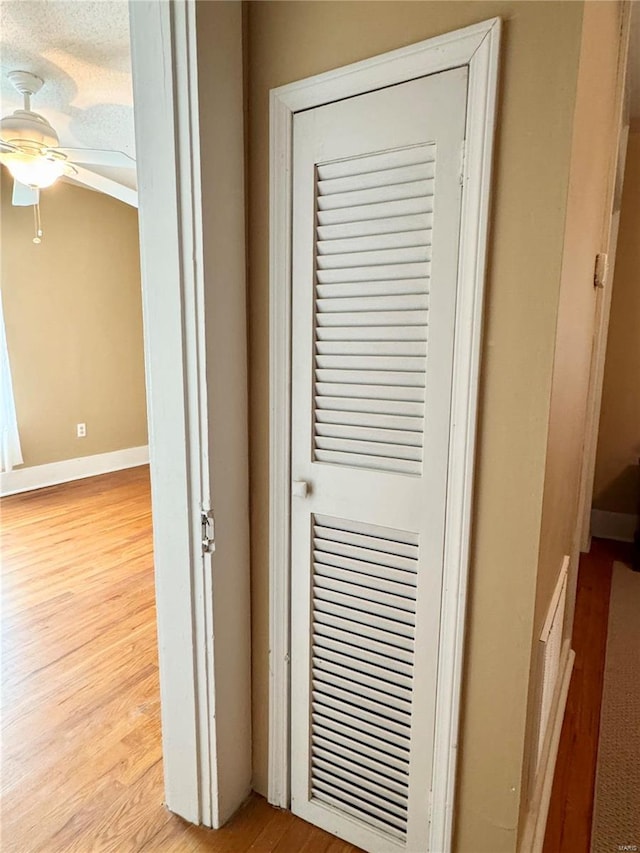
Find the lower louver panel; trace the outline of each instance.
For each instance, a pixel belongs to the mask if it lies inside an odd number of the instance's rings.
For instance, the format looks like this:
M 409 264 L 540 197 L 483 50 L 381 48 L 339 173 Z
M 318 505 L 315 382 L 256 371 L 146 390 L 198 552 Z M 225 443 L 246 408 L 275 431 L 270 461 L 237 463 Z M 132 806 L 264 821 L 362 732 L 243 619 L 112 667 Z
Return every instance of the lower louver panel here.
M 314 516 L 313 537 L 312 662 L 311 673 L 311 797 L 396 839 L 406 839 L 413 680 L 413 657 L 418 541 L 415 534 L 323 516 Z

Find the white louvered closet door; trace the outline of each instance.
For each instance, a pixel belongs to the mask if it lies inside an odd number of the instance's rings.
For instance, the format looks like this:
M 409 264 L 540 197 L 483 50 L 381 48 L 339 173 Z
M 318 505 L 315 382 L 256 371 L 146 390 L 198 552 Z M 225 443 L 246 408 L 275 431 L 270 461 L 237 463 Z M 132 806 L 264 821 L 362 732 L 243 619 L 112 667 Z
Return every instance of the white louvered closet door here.
M 292 811 L 372 853 L 400 850 L 427 853 L 437 668 L 448 664 L 438 658 L 461 195 L 461 163 L 467 92 L 467 69 L 457 69 L 296 114 L 294 118 L 292 389 L 292 721 L 291 744 Z

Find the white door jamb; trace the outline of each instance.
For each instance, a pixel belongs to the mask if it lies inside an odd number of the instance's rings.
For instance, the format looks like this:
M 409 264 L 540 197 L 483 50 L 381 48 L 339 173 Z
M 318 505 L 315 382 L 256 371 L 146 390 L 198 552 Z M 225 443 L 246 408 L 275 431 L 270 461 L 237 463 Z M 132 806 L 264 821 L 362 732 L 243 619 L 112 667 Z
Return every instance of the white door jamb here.
M 246 540 L 244 479 L 246 472 L 246 446 L 227 456 L 225 470 L 216 470 L 216 436 L 231 432 L 247 437 L 241 408 L 229 405 L 213 425 L 208 421 L 207 396 L 225 369 L 224 359 L 207 357 L 205 305 L 219 307 L 219 292 L 215 286 L 228 257 L 217 257 L 218 269 L 205 263 L 201 177 L 196 4 L 193 0 L 133 0 L 129 3 L 136 135 L 145 351 L 150 448 L 165 799 L 167 808 L 191 822 L 216 828 L 224 822 L 248 794 L 250 782 L 250 694 L 248 641 L 240 639 L 249 620 L 248 563 L 228 545 L 236 537 Z M 242 510 L 237 525 L 223 525 L 217 555 L 203 548 L 203 511 L 209 510 L 212 488 Z M 232 333 L 244 339 L 244 269 L 236 268 L 223 283 L 243 304 L 228 322 Z M 224 53 L 241 70 L 240 6 L 234 7 L 220 25 L 230 29 L 234 44 Z M 238 742 L 235 772 L 218 760 L 227 740 Z M 227 235 L 231 253 L 244 246 L 244 218 L 239 229 Z M 217 643 L 221 649 L 240 649 L 226 665 L 213 654 Z M 217 582 L 220 592 L 214 609 L 212 588 Z M 208 203 L 209 223 L 218 196 Z M 241 387 L 245 364 L 235 372 Z M 215 484 L 209 481 L 210 468 L 217 474 Z M 206 382 L 207 365 L 216 373 Z M 232 616 L 219 618 L 220 607 Z
M 194 367 L 198 358 L 194 340 L 189 339 L 188 330 L 198 327 L 195 312 L 195 269 L 191 258 L 195 243 L 193 216 L 193 180 L 189 167 L 193 131 L 189 121 L 189 99 L 197 91 L 191 75 L 189 50 L 195 55 L 194 7 L 190 4 L 142 2 L 130 2 L 130 19 L 139 196 L 139 215 L 151 470 L 165 795 L 168 808 L 193 823 L 211 823 L 211 804 L 208 735 L 201 731 L 207 682 L 197 641 L 196 624 L 204 608 L 198 578 L 202 556 L 192 521 L 200 516 L 200 453 L 199 418 L 193 393 Z

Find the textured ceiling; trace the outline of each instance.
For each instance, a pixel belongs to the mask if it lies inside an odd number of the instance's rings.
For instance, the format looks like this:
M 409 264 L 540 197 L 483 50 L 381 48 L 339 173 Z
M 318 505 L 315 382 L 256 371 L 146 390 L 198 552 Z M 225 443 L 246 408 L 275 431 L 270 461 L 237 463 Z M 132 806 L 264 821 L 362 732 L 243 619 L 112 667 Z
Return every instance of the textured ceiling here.
M 46 84 L 32 100 L 32 109 L 43 114 L 55 128 L 63 146 L 107 149 L 121 151 L 135 157 L 129 35 L 128 0 L 0 0 L 0 59 L 2 75 L 0 97 L 2 115 L 22 106 L 20 98 L 6 78 L 7 71 L 27 70 L 43 78 Z M 118 170 L 118 180 L 135 188 L 135 172 L 128 170 Z M 115 178 L 114 170 L 96 170 Z

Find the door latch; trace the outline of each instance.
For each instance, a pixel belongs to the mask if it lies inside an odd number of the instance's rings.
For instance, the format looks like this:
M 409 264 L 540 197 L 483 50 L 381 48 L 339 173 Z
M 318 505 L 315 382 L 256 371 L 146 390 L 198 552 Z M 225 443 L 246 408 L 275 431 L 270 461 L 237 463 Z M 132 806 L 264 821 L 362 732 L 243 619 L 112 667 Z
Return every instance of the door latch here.
M 202 549 L 203 553 L 211 553 L 215 551 L 215 525 L 213 511 L 211 510 L 202 510 L 201 515 Z
M 297 497 L 304 498 L 308 496 L 309 492 L 309 485 L 307 481 L 302 480 L 298 480 L 292 482 L 292 496 Z

